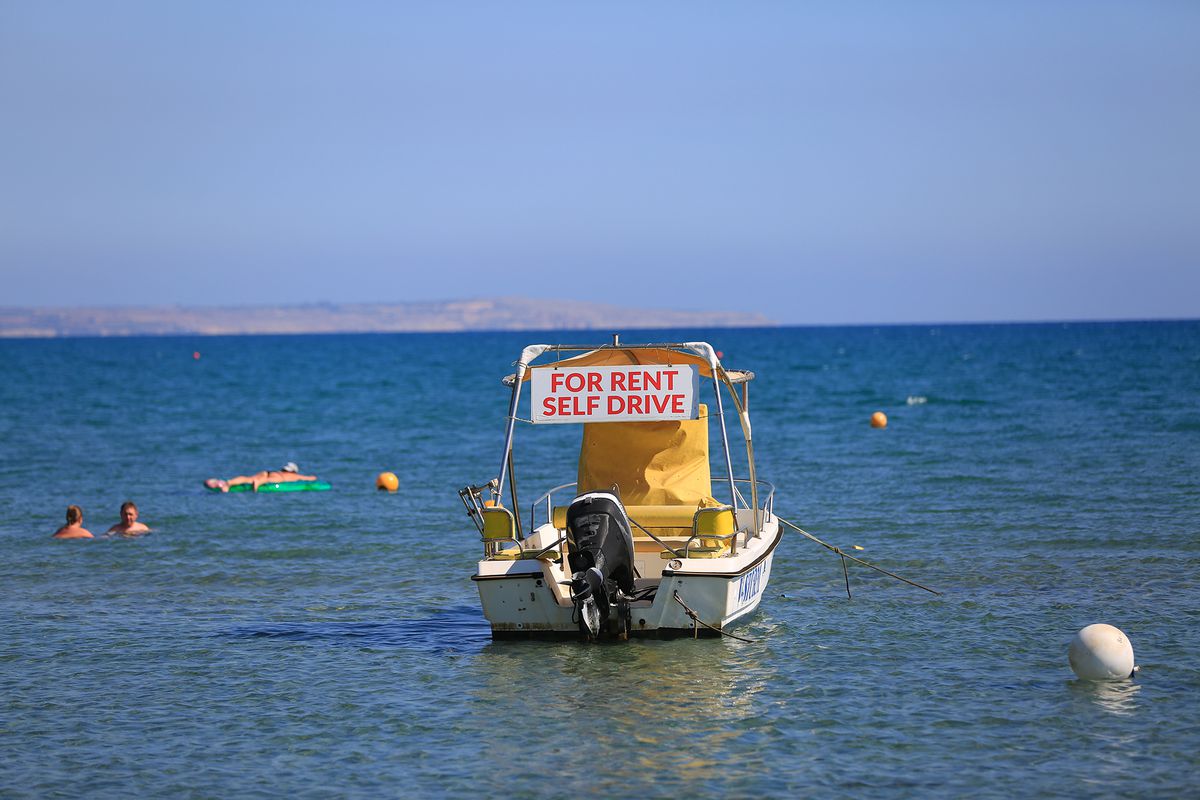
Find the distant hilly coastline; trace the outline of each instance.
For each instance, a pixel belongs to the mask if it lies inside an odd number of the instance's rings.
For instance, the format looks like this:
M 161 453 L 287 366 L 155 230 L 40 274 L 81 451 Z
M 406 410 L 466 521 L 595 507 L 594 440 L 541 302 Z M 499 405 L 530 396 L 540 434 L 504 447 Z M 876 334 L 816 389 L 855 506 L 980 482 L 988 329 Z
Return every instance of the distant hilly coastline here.
M 274 306 L 167 306 L 58 308 L 0 307 L 0 338 L 36 338 L 191 334 L 208 335 L 390 332 L 443 332 L 505 330 L 605 330 L 620 331 L 644 328 L 715 327 L 769 327 L 777 323 L 760 314 L 725 311 L 683 311 L 637 308 L 573 301 L 510 297 L 417 303 L 383 304 L 317 304 Z

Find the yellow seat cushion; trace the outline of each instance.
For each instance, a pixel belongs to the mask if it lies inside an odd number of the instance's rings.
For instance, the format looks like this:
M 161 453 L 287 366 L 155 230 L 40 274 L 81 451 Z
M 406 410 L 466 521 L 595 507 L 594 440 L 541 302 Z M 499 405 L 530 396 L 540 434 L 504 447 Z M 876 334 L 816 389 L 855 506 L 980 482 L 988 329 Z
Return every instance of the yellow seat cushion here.
M 713 508 L 717 501 L 710 501 L 697 507 L 674 505 L 633 505 L 626 508 L 628 516 L 659 538 L 668 541 L 671 546 L 682 546 L 693 533 L 693 521 L 699 511 L 708 508 L 714 509 L 699 515 L 696 532 L 701 535 L 689 550 L 689 558 L 717 558 L 730 550 L 730 541 L 727 537 L 734 532 L 736 525 L 732 510 L 727 508 Z M 670 551 L 661 550 L 661 546 L 635 525 L 632 528 L 636 553 L 659 553 L 661 558 L 667 559 L 675 557 Z M 555 506 L 552 512 L 552 522 L 557 529 L 566 529 L 567 506 Z
M 717 558 L 729 551 L 729 547 L 706 548 L 708 547 L 693 547 L 688 550 L 688 558 Z M 662 560 L 667 560 L 677 558 L 675 554 L 670 551 L 662 550 L 659 555 Z
M 516 547 L 510 547 L 493 554 L 490 558 L 493 560 L 528 560 L 533 559 L 537 551 L 531 550 L 523 551 Z M 537 556 L 539 560 L 554 562 L 558 562 L 561 556 L 557 549 L 552 549 Z
M 712 507 L 715 501 L 697 506 L 667 505 L 630 505 L 625 508 L 630 519 L 644 527 L 654 531 L 656 535 L 675 535 L 690 536 L 697 511 Z M 702 514 L 700 518 L 700 534 L 725 535 L 732 533 L 735 527 L 732 512 L 726 509 L 720 512 Z M 553 526 L 563 531 L 566 526 L 567 506 L 554 506 L 552 513 Z M 660 529 L 678 530 L 678 533 L 660 533 Z M 633 532 L 635 536 L 642 535 L 635 524 Z
M 626 511 L 631 520 L 652 531 L 657 535 L 675 535 L 690 536 L 694 517 L 697 510 L 697 506 L 659 505 L 632 505 L 626 507 Z M 553 508 L 552 521 L 555 527 L 561 530 L 566 528 L 567 506 L 557 506 Z M 634 524 L 632 532 L 635 537 L 644 535 Z

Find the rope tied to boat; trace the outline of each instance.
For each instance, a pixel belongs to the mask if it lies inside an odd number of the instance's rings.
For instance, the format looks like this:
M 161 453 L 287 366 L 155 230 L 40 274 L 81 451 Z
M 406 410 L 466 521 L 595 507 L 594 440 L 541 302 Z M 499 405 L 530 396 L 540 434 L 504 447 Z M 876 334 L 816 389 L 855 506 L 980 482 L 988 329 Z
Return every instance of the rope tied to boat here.
M 724 636 L 730 637 L 746 643 L 754 643 L 754 640 L 748 638 L 742 637 L 711 625 L 700 619 L 697 614 L 684 603 L 677 590 L 673 590 L 673 599 L 682 607 L 685 612 L 696 624 L 693 625 L 693 638 L 698 638 L 698 625 L 702 625 Z
M 780 517 L 776 517 L 781 523 L 794 530 L 814 542 L 826 548 L 841 558 L 848 597 L 851 596 L 847 569 L 845 561 L 850 560 L 905 583 L 940 597 L 942 593 L 896 574 L 844 552 L 838 547 L 829 544 L 810 534 L 799 527 Z

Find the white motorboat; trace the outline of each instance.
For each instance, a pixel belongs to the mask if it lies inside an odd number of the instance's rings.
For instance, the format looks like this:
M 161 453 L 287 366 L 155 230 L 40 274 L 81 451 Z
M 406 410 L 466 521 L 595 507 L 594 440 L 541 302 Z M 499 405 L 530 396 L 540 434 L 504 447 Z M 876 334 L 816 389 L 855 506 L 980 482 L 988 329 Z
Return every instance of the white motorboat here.
M 611 344 L 586 346 L 537 344 L 526 347 L 505 383 L 511 387 L 503 452 L 498 477 L 459 493 L 483 540 L 483 554 L 473 577 L 495 639 L 580 636 L 587 639 L 682 635 L 718 635 L 757 609 L 767 586 L 781 529 L 774 511 L 774 486 L 756 479 L 747 390 L 754 373 L 724 369 L 713 346 L 700 342 L 627 345 L 614 336 Z M 514 436 L 518 421 L 535 428 L 562 423 L 581 424 L 576 481 L 545 489 L 521 514 L 515 473 Z M 726 409 L 744 438 L 745 452 L 731 450 Z M 545 472 L 539 464 L 522 465 L 521 474 Z M 709 441 L 719 436 L 720 448 L 710 452 Z

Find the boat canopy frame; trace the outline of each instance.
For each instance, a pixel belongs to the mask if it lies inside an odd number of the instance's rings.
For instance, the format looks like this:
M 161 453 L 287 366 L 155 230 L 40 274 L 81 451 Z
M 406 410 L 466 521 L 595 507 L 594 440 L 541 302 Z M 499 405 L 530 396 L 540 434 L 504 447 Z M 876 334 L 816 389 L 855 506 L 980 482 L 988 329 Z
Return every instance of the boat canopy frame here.
M 748 406 L 748 384 L 754 377 L 753 371 L 726 371 L 711 344 L 702 341 L 634 344 L 622 344 L 615 333 L 611 343 L 602 345 L 544 344 L 529 345 L 523 349 L 521 356 L 514 364 L 517 373 L 505 377 L 504 384 L 511 387 L 511 395 L 507 417 L 504 448 L 498 477 L 492 490 L 499 503 L 512 463 L 512 449 L 522 386 L 527 380 L 536 359 L 547 353 L 579 353 L 583 355 L 557 362 L 556 366 L 567 366 L 593 352 L 614 351 L 668 351 L 685 356 L 689 363 L 706 365 L 711 379 L 720 428 L 731 506 L 737 513 L 739 498 L 744 507 L 745 499 L 737 489 L 722 398 L 721 384 L 727 387 L 736 410 L 745 441 L 751 494 L 750 509 L 753 513 L 753 536 L 760 537 L 762 523 L 758 501 L 758 483 L 755 470 L 752 435 Z M 736 388 L 737 384 L 741 386 L 740 398 Z

